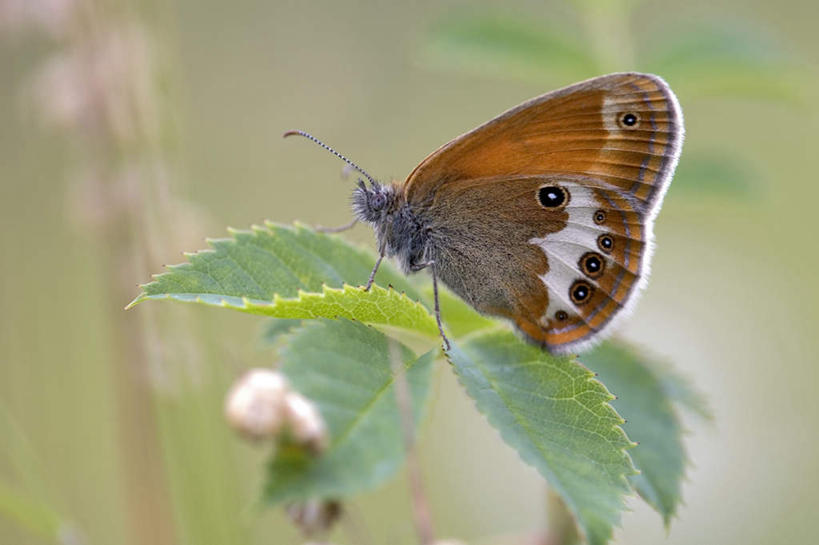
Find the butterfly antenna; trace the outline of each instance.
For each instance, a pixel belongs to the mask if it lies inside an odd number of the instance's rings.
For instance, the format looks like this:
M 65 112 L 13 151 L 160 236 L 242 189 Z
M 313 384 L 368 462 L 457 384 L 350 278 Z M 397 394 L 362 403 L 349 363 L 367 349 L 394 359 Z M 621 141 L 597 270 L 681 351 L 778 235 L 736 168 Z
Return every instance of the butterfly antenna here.
M 295 135 L 299 135 L 308 139 L 320 146 L 342 160 L 354 169 L 362 174 L 374 185 L 378 185 L 377 181 L 363 169 L 349 159 L 307 132 L 299 130 L 292 130 L 284 133 L 283 137 L 287 137 Z

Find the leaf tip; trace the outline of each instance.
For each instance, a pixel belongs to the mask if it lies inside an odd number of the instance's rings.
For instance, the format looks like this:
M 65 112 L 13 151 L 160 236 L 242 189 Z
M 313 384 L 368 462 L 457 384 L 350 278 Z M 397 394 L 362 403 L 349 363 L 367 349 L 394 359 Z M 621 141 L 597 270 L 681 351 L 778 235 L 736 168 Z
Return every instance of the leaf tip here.
M 144 292 L 143 292 L 135 298 L 124 307 L 124 310 L 129 310 L 138 304 L 145 300 L 146 297 Z

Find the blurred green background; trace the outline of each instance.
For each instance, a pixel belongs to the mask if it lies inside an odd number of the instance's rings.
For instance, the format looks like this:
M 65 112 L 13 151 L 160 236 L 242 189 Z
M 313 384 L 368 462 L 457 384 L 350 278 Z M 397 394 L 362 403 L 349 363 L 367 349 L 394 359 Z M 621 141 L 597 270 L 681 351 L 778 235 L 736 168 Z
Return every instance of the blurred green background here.
M 808 0 L 652 2 L 591 0 L 571 2 L 351 2 L 0 0 L 0 525 L 0 543 L 143 544 L 295 544 L 304 542 L 280 512 L 257 507 L 266 450 L 249 446 L 230 434 L 222 418 L 222 396 L 242 368 L 272 364 L 275 355 L 258 343 L 259 319 L 209 309 L 150 304 L 123 312 L 141 280 L 205 244 L 202 238 L 267 219 L 336 225 L 348 221 L 351 182 L 342 180 L 340 162 L 307 143 L 281 140 L 282 131 L 300 127 L 326 140 L 380 178 L 402 178 L 436 146 L 531 96 L 608 70 L 656 70 L 677 90 L 686 117 L 687 139 L 680 166 L 656 225 L 657 246 L 649 288 L 620 333 L 668 360 L 709 396 L 715 417 L 713 424 L 690 418 L 688 448 L 693 463 L 684 489 L 685 505 L 667 533 L 656 513 L 634 498 L 615 539 L 619 544 L 755 544 L 815 542 L 819 524 L 819 439 L 816 434 L 819 303 L 816 208 L 819 192 L 811 151 L 819 148 L 817 3 Z M 542 480 L 490 428 L 441 364 L 430 417 L 422 431 L 421 456 L 437 533 L 478 544 L 515 543 L 544 525 L 545 497 Z M 387 486 L 352 501 L 332 540 L 352 544 L 413 543 L 406 482 L 402 475 Z M 371 245 L 371 234 L 358 227 L 350 237 Z

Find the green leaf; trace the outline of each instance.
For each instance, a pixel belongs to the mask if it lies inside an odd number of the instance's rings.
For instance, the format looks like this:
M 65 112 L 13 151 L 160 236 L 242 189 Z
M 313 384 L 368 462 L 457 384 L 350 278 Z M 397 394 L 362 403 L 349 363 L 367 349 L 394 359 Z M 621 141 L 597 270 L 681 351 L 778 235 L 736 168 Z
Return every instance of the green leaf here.
M 328 318 L 333 319 L 344 318 L 381 326 L 389 326 L 433 337 L 439 335 L 435 319 L 421 303 L 415 302 L 392 289 L 386 289 L 375 285 L 367 292 L 361 288 L 346 285 L 341 289 L 325 288 L 319 293 L 300 292 L 296 298 L 285 299 L 275 295 L 272 302 L 268 303 L 234 297 L 225 297 L 213 294 L 197 295 L 194 299 L 176 294 L 160 294 L 147 296 L 143 299 L 160 299 L 169 298 L 238 310 L 247 313 L 279 318 L 300 320 L 307 319 Z
M 180 300 L 219 304 L 224 300 L 235 306 L 241 306 L 242 298 L 258 304 L 269 303 L 275 295 L 282 297 L 296 297 L 300 291 L 317 292 L 324 286 L 340 288 L 345 284 L 365 285 L 376 258 L 366 251 L 351 245 L 336 236 L 319 233 L 300 225 L 291 227 L 268 223 L 264 227 L 254 226 L 251 231 L 231 230 L 232 238 L 209 240 L 212 249 L 188 255 L 189 263 L 167 267 L 170 271 L 155 276 L 155 281 L 142 286 L 143 292 L 129 306 L 147 299 L 170 297 Z M 383 263 L 375 279 L 379 284 L 392 286 L 417 300 L 421 297 L 404 276 L 396 272 L 388 263 Z
M 565 33 L 541 24 L 489 15 L 464 15 L 441 22 L 431 30 L 421 52 L 421 60 L 427 64 L 470 71 L 483 75 L 490 74 L 519 77 L 540 82 L 544 81 L 546 77 L 569 80 L 583 79 L 598 72 L 600 67 L 582 40 L 577 39 L 574 34 Z
M 448 355 L 459 378 L 476 404 L 507 443 L 518 451 L 524 461 L 534 466 L 565 501 L 591 545 L 599 545 L 608 541 L 624 507 L 623 496 L 631 491 L 627 478 L 635 473 L 626 449 L 632 445 L 621 428 L 623 421 L 609 403 L 614 398 L 590 372 L 570 357 L 554 357 L 536 347 L 526 344 L 510 332 L 492 332 L 476 335 L 460 349 L 453 345 Z
M 445 322 L 448 332 L 456 338 L 473 332 L 490 328 L 495 328 L 499 326 L 499 322 L 481 315 L 461 299 L 453 294 L 443 286 L 439 286 L 439 299 L 441 311 L 441 315 Z M 433 296 L 431 285 L 424 293 L 428 300 L 432 300 Z
M 272 346 L 285 334 L 291 331 L 302 324 L 302 320 L 294 319 L 278 319 L 274 318 L 265 322 L 263 325 L 260 337 L 261 343 L 266 346 Z
M 681 502 L 681 486 L 687 463 L 687 458 L 682 441 L 683 429 L 673 405 L 674 399 L 669 396 L 669 385 L 692 394 L 682 381 L 675 380 L 670 372 L 661 376 L 658 372 L 659 365 L 632 347 L 618 341 L 607 341 L 593 351 L 582 356 L 583 363 L 598 373 L 600 378 L 618 398 L 612 404 L 618 412 L 628 422 L 623 426 L 630 438 L 639 444 L 629 451 L 636 467 L 642 473 L 631 477 L 632 483 L 640 495 L 661 514 L 667 526 Z
M 282 370 L 294 388 L 317 405 L 328 427 L 331 441 L 326 451 L 315 458 L 295 449 L 283 449 L 276 454 L 269 467 L 265 498 L 270 503 L 309 498 L 339 498 L 377 486 L 396 472 L 404 460 L 405 450 L 401 421 L 396 400 L 389 342 L 394 342 L 376 330 L 356 322 L 323 320 L 309 323 L 295 332 L 283 354 Z M 413 402 L 413 419 L 416 425 L 421 421 L 428 392 L 435 351 L 416 358 L 409 349 L 396 343 L 397 349 L 391 353 L 400 355 Z
M 695 387 L 689 378 L 680 374 L 668 365 L 660 362 L 651 361 L 653 371 L 657 376 L 665 394 L 677 407 L 684 409 L 707 421 L 712 421 L 714 417 L 710 403 L 703 393 Z
M 423 305 L 396 291 L 375 285 L 368 291 L 345 284 L 346 280 L 367 279 L 374 259 L 365 252 L 344 242 L 339 238 L 317 233 L 299 226 L 292 228 L 268 224 L 267 228 L 256 227 L 251 231 L 234 231 L 234 238 L 211 241 L 213 249 L 189 255 L 189 263 L 169 267 L 169 272 L 157 275 L 154 281 L 143 286 L 143 292 L 128 307 L 146 300 L 167 299 L 224 307 L 250 313 L 285 319 L 346 318 L 377 325 L 395 327 L 433 337 L 438 335 L 435 319 Z M 416 298 L 420 298 L 418 292 L 401 276 L 384 263 L 376 279 L 399 287 Z

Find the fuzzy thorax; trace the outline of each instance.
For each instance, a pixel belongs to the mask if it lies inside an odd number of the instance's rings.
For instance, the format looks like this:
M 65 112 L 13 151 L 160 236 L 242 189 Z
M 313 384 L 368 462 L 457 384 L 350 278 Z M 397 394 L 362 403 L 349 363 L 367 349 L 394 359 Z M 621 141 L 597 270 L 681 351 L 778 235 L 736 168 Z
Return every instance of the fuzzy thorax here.
M 428 227 L 424 225 L 422 218 L 412 210 L 404 198 L 399 187 L 394 184 L 388 185 L 373 183 L 368 186 L 360 180 L 353 194 L 353 211 L 356 218 L 373 226 L 377 239 L 379 251 L 385 255 L 394 257 L 405 273 L 416 272 L 428 259 Z

